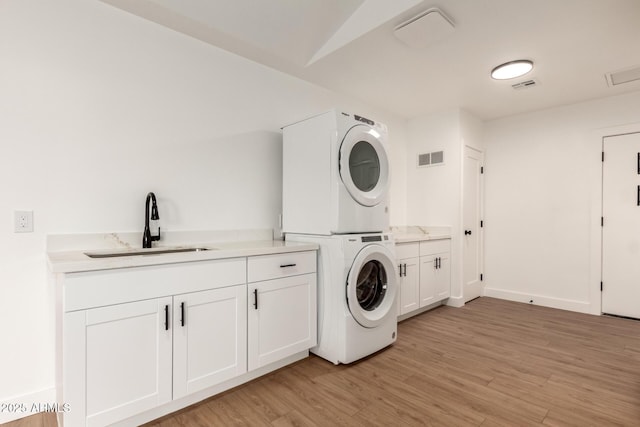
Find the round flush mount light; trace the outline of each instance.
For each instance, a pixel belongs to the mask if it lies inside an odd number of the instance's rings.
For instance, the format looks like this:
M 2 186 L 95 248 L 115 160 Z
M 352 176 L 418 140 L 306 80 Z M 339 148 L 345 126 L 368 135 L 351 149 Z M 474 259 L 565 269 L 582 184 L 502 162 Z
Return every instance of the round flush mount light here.
M 515 60 L 500 65 L 494 68 L 491 72 L 491 78 L 498 80 L 503 80 L 515 78 L 524 75 L 532 70 L 533 66 L 533 62 L 529 60 Z

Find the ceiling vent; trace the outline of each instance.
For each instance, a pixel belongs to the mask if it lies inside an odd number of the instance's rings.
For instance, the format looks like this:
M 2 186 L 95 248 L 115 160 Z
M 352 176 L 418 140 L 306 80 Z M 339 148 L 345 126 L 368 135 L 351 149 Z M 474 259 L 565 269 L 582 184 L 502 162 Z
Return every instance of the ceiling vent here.
M 437 8 L 431 8 L 398 25 L 394 30 L 395 36 L 411 48 L 422 49 L 440 40 L 454 32 L 455 28 L 453 22 Z
M 640 80 L 640 67 L 636 66 L 636 67 L 618 71 L 606 74 L 606 78 L 608 83 L 611 87 L 621 84 L 628 83 L 634 81 Z
M 540 84 L 539 83 L 538 81 L 534 79 L 528 79 L 530 80 L 523 81 L 512 85 L 513 89 L 519 90 L 534 87 Z

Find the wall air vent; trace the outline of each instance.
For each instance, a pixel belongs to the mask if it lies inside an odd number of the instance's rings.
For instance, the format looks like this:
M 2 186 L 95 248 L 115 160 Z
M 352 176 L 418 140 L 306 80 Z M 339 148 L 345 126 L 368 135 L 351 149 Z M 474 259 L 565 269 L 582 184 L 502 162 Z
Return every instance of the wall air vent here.
M 440 165 L 444 164 L 444 155 L 443 151 L 435 151 L 437 152 L 423 153 L 418 154 L 417 163 L 417 167 L 424 167 Z
M 606 74 L 606 78 L 609 85 L 611 87 L 621 84 L 627 83 L 640 80 L 640 66 L 635 67 L 626 69 Z
M 513 89 L 519 90 L 521 89 L 530 88 L 539 85 L 538 81 L 534 79 L 530 79 L 525 81 L 517 83 L 512 85 Z

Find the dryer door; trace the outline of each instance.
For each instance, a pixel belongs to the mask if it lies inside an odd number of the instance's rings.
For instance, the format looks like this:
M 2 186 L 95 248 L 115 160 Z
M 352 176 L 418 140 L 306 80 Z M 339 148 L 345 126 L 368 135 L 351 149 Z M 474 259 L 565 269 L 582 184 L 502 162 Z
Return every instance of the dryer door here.
M 386 151 L 382 142 L 382 136 L 377 130 L 365 125 L 356 125 L 349 130 L 343 139 L 340 149 L 340 176 L 351 197 L 363 206 L 374 206 L 381 202 L 386 195 L 389 183 L 389 164 Z
M 386 247 L 374 243 L 363 248 L 356 257 L 352 265 L 347 278 L 346 294 L 349 310 L 356 321 L 364 327 L 374 328 L 384 322 L 392 310 L 394 317 L 396 308 L 395 301 L 397 290 L 394 257 Z

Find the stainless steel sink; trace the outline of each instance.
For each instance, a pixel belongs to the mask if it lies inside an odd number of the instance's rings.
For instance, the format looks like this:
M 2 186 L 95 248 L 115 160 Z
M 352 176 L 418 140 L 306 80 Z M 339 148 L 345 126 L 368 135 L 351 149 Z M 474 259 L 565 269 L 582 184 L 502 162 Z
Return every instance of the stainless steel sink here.
M 93 251 L 83 253 L 90 258 L 104 258 L 117 257 L 140 256 L 148 255 L 169 254 L 176 253 L 195 252 L 208 251 L 216 248 L 202 247 L 192 247 L 188 248 L 183 247 L 179 248 L 159 248 L 137 249 L 127 249 L 103 251 Z

